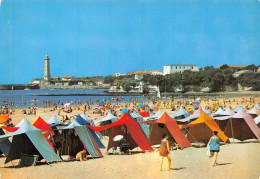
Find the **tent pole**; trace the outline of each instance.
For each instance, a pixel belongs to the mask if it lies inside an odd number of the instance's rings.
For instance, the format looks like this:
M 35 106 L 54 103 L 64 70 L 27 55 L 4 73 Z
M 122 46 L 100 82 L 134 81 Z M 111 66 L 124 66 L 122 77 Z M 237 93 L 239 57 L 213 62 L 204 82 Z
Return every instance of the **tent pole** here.
M 13 162 L 12 161 L 7 154 L 7 158 L 9 159 L 13 166 L 14 166 Z
M 230 117 L 231 125 L 231 129 L 233 141 L 234 144 L 234 136 L 233 132 L 232 119 Z
M 187 129 L 187 128 L 184 129 L 191 135 L 193 139 L 197 142 L 197 141 Z

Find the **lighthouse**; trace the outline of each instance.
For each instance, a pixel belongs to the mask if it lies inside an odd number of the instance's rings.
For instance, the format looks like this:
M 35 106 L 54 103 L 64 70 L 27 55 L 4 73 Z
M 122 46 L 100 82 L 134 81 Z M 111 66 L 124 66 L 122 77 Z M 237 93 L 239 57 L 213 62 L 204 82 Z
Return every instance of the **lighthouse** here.
M 48 81 L 49 82 L 51 78 L 50 73 L 50 69 L 49 60 L 50 60 L 47 54 L 46 57 L 44 59 L 45 63 L 44 68 L 44 81 Z

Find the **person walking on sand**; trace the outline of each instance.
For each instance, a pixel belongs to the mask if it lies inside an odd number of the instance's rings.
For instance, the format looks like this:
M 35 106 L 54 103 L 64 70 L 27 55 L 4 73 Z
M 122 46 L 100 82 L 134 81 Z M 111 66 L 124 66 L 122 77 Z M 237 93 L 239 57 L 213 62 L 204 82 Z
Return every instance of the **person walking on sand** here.
M 214 157 L 213 162 L 213 167 L 217 165 L 216 160 L 217 162 L 217 158 L 219 151 L 220 147 L 219 146 L 219 137 L 217 136 L 218 132 L 219 131 L 213 131 L 213 135 L 210 139 L 209 144 L 210 148 L 210 152 L 213 153 L 213 159 Z
M 160 149 L 160 156 L 162 156 L 161 164 L 160 167 L 160 171 L 162 171 L 162 167 L 164 158 L 165 156 L 168 160 L 168 170 L 170 170 L 171 163 L 171 159 L 169 153 L 170 155 L 170 149 L 169 144 L 168 137 L 165 133 L 162 137 Z

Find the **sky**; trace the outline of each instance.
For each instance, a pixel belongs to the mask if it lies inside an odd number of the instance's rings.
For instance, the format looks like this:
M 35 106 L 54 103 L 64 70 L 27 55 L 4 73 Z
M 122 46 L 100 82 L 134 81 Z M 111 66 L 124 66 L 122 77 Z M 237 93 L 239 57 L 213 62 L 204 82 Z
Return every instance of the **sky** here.
M 109 0 L 5 0 L 1 2 L 0 13 L 0 84 L 28 84 L 32 79 L 44 77 L 44 57 L 49 54 L 51 77 L 60 77 L 70 75 L 75 77 L 112 75 L 116 73 L 125 73 L 137 70 L 163 70 L 163 66 L 173 64 L 196 64 L 201 68 L 212 65 L 216 67 L 223 64 L 240 65 L 260 64 L 260 0 Z

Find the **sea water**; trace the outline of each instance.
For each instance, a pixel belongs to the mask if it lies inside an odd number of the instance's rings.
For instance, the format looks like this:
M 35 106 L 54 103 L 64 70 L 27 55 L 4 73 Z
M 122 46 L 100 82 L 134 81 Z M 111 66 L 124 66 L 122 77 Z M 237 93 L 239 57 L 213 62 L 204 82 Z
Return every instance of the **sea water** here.
M 95 104 L 97 100 L 102 101 L 105 99 L 106 101 L 110 101 L 111 103 L 115 103 L 116 101 L 111 100 L 113 96 L 95 96 L 95 94 L 105 94 L 104 91 L 108 90 L 106 89 L 63 89 L 61 90 L 0 90 L 0 105 L 5 105 L 9 104 L 8 108 L 26 108 L 33 105 L 37 107 L 44 107 L 42 101 L 59 101 L 63 103 L 63 104 L 67 103 L 71 103 L 72 106 L 79 106 L 83 105 L 85 100 L 90 101 L 91 98 L 94 105 Z M 129 98 L 137 98 L 138 101 L 142 102 L 147 100 L 145 97 L 141 96 L 121 96 L 123 99 L 121 102 L 125 101 L 129 103 Z M 93 94 L 93 96 L 76 96 L 72 94 Z M 50 94 L 58 95 L 63 94 L 68 95 L 70 96 L 43 96 L 46 95 L 52 95 Z M 76 102 L 80 100 L 82 101 L 81 105 Z M 13 106 L 9 106 L 12 101 L 14 104 Z M 42 96 L 37 96 L 39 95 L 44 95 Z M 120 97 L 120 96 L 116 96 L 116 97 Z

